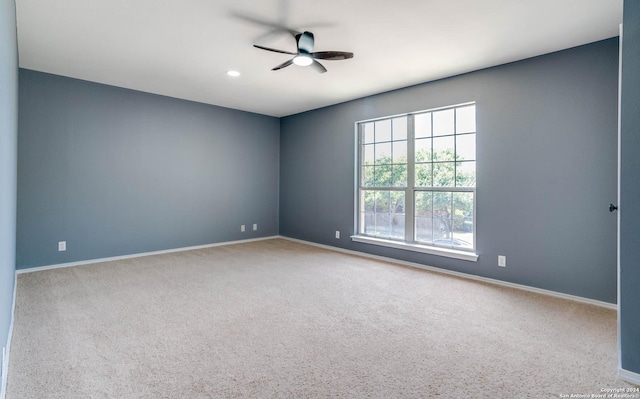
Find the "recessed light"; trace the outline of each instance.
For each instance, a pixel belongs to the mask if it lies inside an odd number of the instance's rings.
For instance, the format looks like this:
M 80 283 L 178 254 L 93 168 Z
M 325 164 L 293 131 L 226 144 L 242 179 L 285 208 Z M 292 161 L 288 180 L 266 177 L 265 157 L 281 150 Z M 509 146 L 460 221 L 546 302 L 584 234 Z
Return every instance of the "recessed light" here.
M 232 77 L 236 77 L 240 76 L 240 73 L 237 71 L 233 70 L 229 70 L 228 72 L 227 70 L 227 75 Z

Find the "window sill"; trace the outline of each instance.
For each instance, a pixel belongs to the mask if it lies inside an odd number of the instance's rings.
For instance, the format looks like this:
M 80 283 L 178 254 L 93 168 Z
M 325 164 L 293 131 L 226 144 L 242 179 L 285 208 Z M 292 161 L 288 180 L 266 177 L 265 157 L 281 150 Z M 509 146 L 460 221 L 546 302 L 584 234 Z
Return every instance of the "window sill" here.
M 416 244 L 395 241 L 370 237 L 366 236 L 355 235 L 351 237 L 352 241 L 369 244 L 423 253 L 468 261 L 477 262 L 479 256 L 472 252 L 463 251 L 459 250 Z

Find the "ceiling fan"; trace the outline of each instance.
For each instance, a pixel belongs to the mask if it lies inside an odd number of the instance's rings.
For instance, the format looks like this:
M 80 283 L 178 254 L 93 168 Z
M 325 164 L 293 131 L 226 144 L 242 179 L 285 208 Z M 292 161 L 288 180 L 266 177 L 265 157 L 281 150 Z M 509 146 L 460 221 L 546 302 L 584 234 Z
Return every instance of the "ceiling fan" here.
M 354 54 L 350 52 L 332 51 L 327 51 L 313 52 L 314 40 L 314 35 L 310 32 L 306 31 L 302 33 L 292 33 L 296 40 L 297 48 L 297 53 L 290 52 L 266 47 L 258 45 L 254 45 L 254 47 L 268 51 L 292 55 L 295 57 L 273 68 L 274 71 L 282 69 L 292 64 L 303 66 L 311 66 L 317 71 L 321 73 L 327 72 L 327 69 L 320 63 L 316 60 L 343 60 L 353 58 Z

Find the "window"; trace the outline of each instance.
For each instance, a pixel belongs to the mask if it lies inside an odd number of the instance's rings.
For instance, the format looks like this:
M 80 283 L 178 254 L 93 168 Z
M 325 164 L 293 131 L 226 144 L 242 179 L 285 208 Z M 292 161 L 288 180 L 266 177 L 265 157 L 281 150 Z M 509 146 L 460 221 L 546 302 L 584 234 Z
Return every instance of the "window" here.
M 453 256 L 476 261 L 475 250 L 476 141 L 475 102 L 460 105 L 357 123 L 358 150 L 357 233 L 353 240 L 380 244 L 445 255 L 466 251 L 475 256 Z

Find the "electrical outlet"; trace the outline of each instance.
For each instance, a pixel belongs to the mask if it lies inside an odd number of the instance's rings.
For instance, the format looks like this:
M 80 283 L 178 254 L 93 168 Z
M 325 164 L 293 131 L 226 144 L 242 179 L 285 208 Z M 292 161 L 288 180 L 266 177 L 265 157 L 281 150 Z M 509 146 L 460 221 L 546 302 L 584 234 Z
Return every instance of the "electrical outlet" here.
M 336 231 L 335 233 L 335 237 L 336 239 L 340 239 L 340 231 Z
M 245 225 L 241 225 L 240 227 L 240 231 L 243 232 L 245 232 Z
M 506 256 L 500 255 L 498 257 L 498 266 L 502 267 L 506 267 Z
M 66 241 L 59 241 L 58 244 L 58 251 L 66 251 Z
M 258 228 L 258 225 L 257 224 L 253 224 L 253 229 L 255 232 Z

